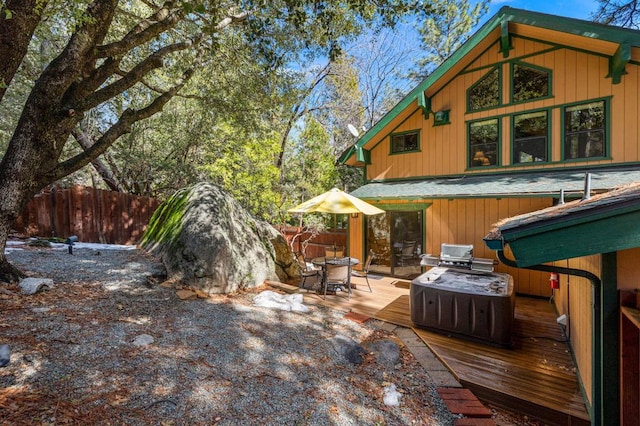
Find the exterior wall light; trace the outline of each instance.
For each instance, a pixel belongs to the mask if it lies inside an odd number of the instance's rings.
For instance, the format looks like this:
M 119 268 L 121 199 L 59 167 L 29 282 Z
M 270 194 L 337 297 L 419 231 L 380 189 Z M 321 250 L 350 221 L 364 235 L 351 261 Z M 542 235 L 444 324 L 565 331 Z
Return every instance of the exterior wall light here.
M 449 116 L 450 110 L 442 110 L 434 113 L 434 126 L 438 126 L 441 125 L 450 124 L 450 121 Z

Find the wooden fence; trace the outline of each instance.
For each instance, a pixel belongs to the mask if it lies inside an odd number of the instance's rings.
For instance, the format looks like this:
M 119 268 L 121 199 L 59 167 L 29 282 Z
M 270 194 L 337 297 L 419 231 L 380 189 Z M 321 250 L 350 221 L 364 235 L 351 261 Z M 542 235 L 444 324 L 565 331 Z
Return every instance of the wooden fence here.
M 80 242 L 96 242 L 112 244 L 136 244 L 141 237 L 151 216 L 161 202 L 155 199 L 117 192 L 97 189 L 90 187 L 77 186 L 67 189 L 53 188 L 42 192 L 32 199 L 12 227 L 16 232 L 30 236 L 66 238 L 75 234 Z
M 331 247 L 335 244 L 337 247 L 346 248 L 347 234 L 347 229 L 331 229 L 315 235 L 309 232 L 303 232 L 303 229 L 296 227 L 284 227 L 276 227 L 285 237 L 289 243 L 293 240 L 293 245 L 292 247 L 294 252 L 302 252 L 307 259 L 325 256 L 325 249 Z M 304 245 L 305 241 L 307 243 L 305 249 Z

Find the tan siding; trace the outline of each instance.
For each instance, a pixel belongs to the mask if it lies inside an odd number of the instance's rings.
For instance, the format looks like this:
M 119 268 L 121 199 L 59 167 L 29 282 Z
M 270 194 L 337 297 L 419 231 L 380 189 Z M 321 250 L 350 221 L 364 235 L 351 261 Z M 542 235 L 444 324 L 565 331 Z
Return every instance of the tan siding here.
M 425 218 L 426 234 L 426 243 L 425 252 L 436 255 L 440 253 L 440 247 L 442 243 L 462 244 L 474 244 L 474 256 L 495 259 L 496 255 L 494 251 L 488 249 L 484 243 L 483 238 L 492 224 L 502 218 L 548 207 L 552 201 L 548 199 L 512 199 L 423 200 L 433 204 L 427 209 Z M 508 268 L 501 264 L 495 270 L 511 274 L 514 278 L 517 293 L 548 297 L 551 295 L 548 280 L 548 274 L 520 269 Z
M 507 104 L 491 110 L 466 114 L 466 93 L 468 88 L 489 71 L 488 66 L 497 61 L 502 62 L 503 78 L 502 85 L 504 103 L 509 101 L 509 65 L 498 51 L 497 46 L 492 46 L 469 67 L 471 71 L 455 77 L 432 98 L 433 111 L 450 109 L 451 125 L 433 127 L 433 116 L 426 120 L 416 104 L 410 105 L 411 117 L 406 120 L 407 114 L 403 114 L 392 122 L 370 145 L 379 142 L 372 150 L 372 163 L 368 168 L 368 179 L 381 179 L 475 173 L 475 169 L 467 172 L 467 122 L 499 115 L 506 115 L 538 108 L 552 107 L 552 142 L 551 153 L 553 161 L 561 161 L 561 108 L 553 106 L 585 101 L 597 98 L 611 96 L 611 153 L 614 159 L 585 162 L 555 163 L 530 166 L 536 169 L 553 167 L 578 166 L 584 164 L 607 164 L 613 162 L 635 162 L 640 161 L 637 139 L 640 132 L 640 115 L 637 95 L 639 88 L 639 66 L 629 63 L 621 83 L 613 86 L 611 78 L 606 78 L 608 71 L 608 60 L 604 57 L 566 49 L 560 49 L 522 58 L 524 62 L 547 68 L 552 71 L 552 98 L 513 105 Z M 420 153 L 389 155 L 389 133 L 414 129 L 421 129 L 422 149 Z M 515 49 L 511 51 L 508 60 L 516 59 L 534 52 L 547 49 L 547 44 L 514 38 Z M 502 162 L 504 171 L 510 170 L 511 151 L 509 118 L 504 118 L 502 125 Z
M 618 44 L 593 38 L 588 38 L 578 37 L 572 34 L 559 32 L 538 27 L 527 26 L 523 24 L 509 23 L 510 30 L 517 32 L 520 35 L 528 38 L 553 40 L 553 42 L 561 45 L 570 46 L 585 50 L 590 50 L 611 55 L 616 51 Z
M 640 248 L 636 248 L 634 249 L 625 250 L 617 252 L 617 269 L 618 273 L 617 277 L 619 290 L 630 290 L 628 291 L 640 290 L 640 268 L 636 267 L 640 258 Z
M 556 293 L 554 300 L 559 314 L 565 314 L 568 318 L 568 332 L 578 368 L 581 381 L 585 389 L 588 399 L 591 400 L 593 383 L 592 374 L 592 331 L 593 327 L 592 298 L 592 290 L 590 281 L 581 277 L 561 275 L 560 288 Z M 600 276 L 601 274 L 600 268 L 601 260 L 599 255 L 584 257 L 554 263 L 559 266 L 586 270 Z
M 364 253 L 363 240 L 364 242 L 364 224 L 363 215 L 359 214 L 357 218 L 350 217 L 349 219 L 348 246 L 348 252 L 349 256 L 357 258 L 363 262 L 366 257 L 366 253 Z M 361 270 L 361 267 L 356 268 Z
M 627 70 L 634 71 L 622 77 L 626 87 L 625 91 L 623 116 L 629 117 L 624 122 L 624 136 L 622 140 L 617 143 L 622 142 L 624 146 L 624 161 L 630 161 L 639 157 L 638 138 L 640 131 L 639 127 L 640 125 L 638 102 L 639 94 L 639 78 L 638 67 L 631 67 L 627 66 Z

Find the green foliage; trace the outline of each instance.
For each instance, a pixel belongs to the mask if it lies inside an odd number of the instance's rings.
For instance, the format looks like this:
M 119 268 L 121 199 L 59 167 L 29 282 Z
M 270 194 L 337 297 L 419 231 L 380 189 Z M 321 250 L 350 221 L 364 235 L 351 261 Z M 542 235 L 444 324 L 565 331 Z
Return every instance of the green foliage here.
M 427 15 L 421 20 L 422 24 L 419 30 L 422 40 L 422 47 L 426 55 L 417 61 L 417 70 L 411 75 L 414 80 L 420 81 L 430 74 L 435 68 L 455 52 L 470 36 L 470 32 L 488 10 L 489 0 L 478 1 L 472 9 L 469 0 L 436 0 L 431 2 L 435 13 Z
M 182 228 L 182 224 L 186 203 L 192 191 L 192 188 L 186 188 L 177 192 L 159 206 L 152 216 L 146 230 L 141 239 L 140 245 L 149 248 L 155 245 L 171 245 L 176 239 Z
M 334 154 L 329 135 L 325 128 L 310 115 L 305 120 L 301 131 L 289 146 L 285 155 L 285 165 L 282 190 L 284 205 L 289 208 L 326 191 L 337 185 L 339 175 L 336 168 Z M 314 214 L 305 216 L 305 221 L 319 227 L 323 221 L 330 221 L 334 219 L 328 215 L 324 217 Z
M 225 145 L 221 156 L 207 156 L 207 163 L 201 168 L 205 173 L 207 180 L 217 184 L 228 192 L 255 216 L 266 220 L 270 220 L 277 215 L 277 208 L 280 204 L 280 197 L 276 186 L 279 179 L 279 172 L 273 162 L 279 146 L 278 139 L 266 135 L 259 139 L 247 136 L 240 130 L 229 127 L 219 128 L 216 138 L 225 140 Z
M 280 215 L 292 201 L 315 195 L 334 186 L 356 187 L 361 172 L 335 168 L 335 157 L 354 141 L 345 126 L 351 122 L 360 127 L 363 119 L 357 67 L 352 60 L 342 55 L 342 47 L 367 28 L 392 27 L 405 13 L 432 10 L 425 1 L 417 5 L 407 0 L 387 0 L 380 2 L 360 0 L 335 1 L 250 0 L 240 2 L 178 1 L 171 12 L 177 20 L 147 42 L 133 45 L 129 50 L 78 62 L 83 68 L 70 87 L 59 89 L 60 99 L 46 111 L 67 111 L 68 94 L 112 60 L 118 65 L 87 97 L 122 80 L 147 59 L 173 43 L 189 42 L 189 47 L 164 56 L 157 67 L 143 73 L 131 84 L 87 110 L 71 109 L 81 120 L 78 127 L 92 142 L 98 141 L 114 127 L 126 112 L 143 110 L 175 86 L 187 70 L 196 69 L 190 81 L 164 108 L 145 120 L 136 122 L 120 134 L 111 151 L 101 158 L 128 192 L 163 197 L 200 180 L 212 180 L 229 192 L 254 214 L 268 220 Z M 146 19 L 156 11 L 155 2 L 119 2 L 112 21 L 102 22 L 88 15 L 92 0 L 78 0 L 70 2 L 53 1 L 37 11 L 42 17 L 18 72 L 2 100 L 3 113 L 0 119 L 0 156 L 4 153 L 17 128 L 29 96 L 52 96 L 48 87 L 31 92 L 45 69 L 65 50 L 74 33 L 84 26 L 103 26 L 98 32 L 105 35 L 103 44 L 118 43 L 136 28 L 157 23 L 156 18 Z M 47 164 L 47 171 L 84 153 L 65 130 L 47 129 L 56 137 L 42 138 L 44 149 L 61 155 Z M 332 73 L 321 96 L 309 91 L 309 65 L 332 58 Z M 69 183 L 87 180 L 90 175 L 86 168 L 68 178 Z M 284 148 L 289 163 L 281 170 L 274 166 L 277 157 Z M 295 130 L 290 137 L 291 128 L 299 123 L 309 127 Z M 298 123 L 297 118 L 313 113 L 314 117 Z M 298 168 L 311 172 L 296 176 Z M 291 113 L 299 106 L 299 115 Z M 63 72 L 78 71 L 68 67 Z

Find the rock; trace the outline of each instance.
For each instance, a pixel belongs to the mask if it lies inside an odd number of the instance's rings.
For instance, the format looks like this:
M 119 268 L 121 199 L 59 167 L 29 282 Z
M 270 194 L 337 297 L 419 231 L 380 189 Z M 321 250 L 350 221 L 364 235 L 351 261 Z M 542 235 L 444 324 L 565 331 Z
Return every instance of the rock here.
M 285 281 L 299 275 L 295 259 L 284 237 L 268 223 L 255 219 L 234 199 L 215 185 L 208 183 L 201 183 L 177 192 L 157 209 L 150 221 L 140 245 L 144 249 L 160 257 L 166 268 L 168 276 L 207 294 L 230 293 L 262 285 L 266 279 Z
M 400 350 L 396 342 L 384 339 L 371 342 L 366 345 L 367 350 L 375 355 L 376 361 L 378 364 L 388 369 L 393 369 L 395 365 L 401 363 Z
M 36 293 L 42 289 L 53 289 L 54 284 L 52 279 L 44 278 L 24 278 L 19 285 L 23 294 L 31 295 Z
M 11 353 L 9 345 L 5 344 L 1 345 L 0 346 L 0 367 L 4 367 L 10 363 L 10 355 Z
M 183 290 L 185 289 L 176 291 L 176 295 L 182 300 L 190 300 L 197 299 L 197 293 L 193 291 L 189 290 Z
M 391 384 L 384 387 L 383 390 L 383 402 L 388 406 L 398 406 L 400 403 L 400 399 L 402 395 L 397 390 L 395 384 Z
M 337 353 L 350 363 L 356 365 L 360 364 L 363 362 L 366 351 L 360 344 L 349 338 L 345 336 L 341 335 L 337 335 L 332 339 L 332 343 Z
M 151 336 L 147 334 L 141 334 L 136 337 L 132 343 L 133 345 L 138 346 L 147 346 L 154 342 L 154 338 Z

